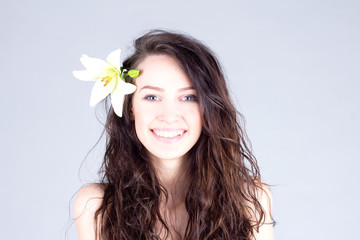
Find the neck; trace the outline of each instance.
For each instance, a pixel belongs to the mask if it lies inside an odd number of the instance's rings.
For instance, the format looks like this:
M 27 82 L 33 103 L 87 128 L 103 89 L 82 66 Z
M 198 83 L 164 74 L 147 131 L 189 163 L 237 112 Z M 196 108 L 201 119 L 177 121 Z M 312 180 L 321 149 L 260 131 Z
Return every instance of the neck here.
M 160 159 L 155 157 L 151 159 L 160 182 L 166 190 L 168 194 L 167 200 L 164 195 L 161 196 L 159 209 L 163 219 L 167 223 L 170 228 L 171 235 L 178 235 L 182 240 L 184 235 L 188 220 L 188 214 L 185 205 L 185 200 L 186 194 L 189 184 L 189 177 L 188 171 L 189 167 L 189 163 L 188 158 L 184 157 L 176 159 Z M 162 227 L 156 230 L 158 230 L 161 236 Z M 160 224 L 158 227 L 162 225 Z
M 167 191 L 169 195 L 169 203 L 177 204 L 177 202 L 184 202 L 187 189 L 189 183 L 188 180 L 188 162 L 185 156 L 181 158 L 173 159 L 165 159 L 153 158 L 153 162 L 155 170 L 158 176 L 161 183 Z

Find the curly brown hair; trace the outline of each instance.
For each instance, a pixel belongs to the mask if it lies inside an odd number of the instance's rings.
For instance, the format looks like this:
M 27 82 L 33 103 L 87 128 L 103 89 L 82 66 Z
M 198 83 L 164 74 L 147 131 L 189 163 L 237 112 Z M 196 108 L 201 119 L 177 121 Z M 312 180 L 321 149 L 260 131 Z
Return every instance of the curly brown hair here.
M 260 183 L 260 174 L 257 162 L 251 151 L 249 141 L 241 124 L 242 116 L 235 108 L 232 103 L 220 64 L 211 50 L 199 41 L 187 35 L 159 30 L 153 30 L 142 36 L 134 42 L 135 52 L 123 62 L 123 66 L 130 69 L 135 69 L 140 62 L 146 57 L 153 54 L 163 54 L 174 58 L 187 76 L 197 93 L 202 119 L 202 132 L 197 142 L 186 156 L 189 163 L 189 185 L 185 199 L 185 205 L 189 218 L 183 238 L 189 240 L 202 240 L 219 239 L 223 240 L 250 239 L 253 235 L 253 229 L 258 229 L 264 221 L 265 213 L 257 197 L 257 190 L 262 187 Z M 123 117 L 118 117 L 110 107 L 106 124 L 107 140 L 107 146 L 101 171 L 103 175 L 101 182 L 104 193 L 103 201 L 95 214 L 97 225 L 96 231 L 102 240 L 162 239 L 154 230 L 156 222 L 160 222 L 168 237 L 169 231 L 168 223 L 161 216 L 159 208 L 161 196 L 168 196 L 167 192 L 160 182 L 144 147 L 136 136 L 132 111 L 132 95 L 127 95 L 125 99 Z M 252 220 L 250 216 L 257 216 L 256 221 Z

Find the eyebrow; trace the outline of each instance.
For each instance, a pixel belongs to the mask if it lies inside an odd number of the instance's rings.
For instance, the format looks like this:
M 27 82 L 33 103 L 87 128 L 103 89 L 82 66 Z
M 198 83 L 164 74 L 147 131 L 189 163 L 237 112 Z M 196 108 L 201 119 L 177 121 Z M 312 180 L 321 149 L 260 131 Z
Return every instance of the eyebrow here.
M 143 87 L 140 90 L 140 91 L 144 89 L 150 89 L 162 92 L 164 92 L 164 89 L 163 88 L 147 85 Z M 180 92 L 188 90 L 194 90 L 194 87 L 190 86 L 188 87 L 180 88 L 179 87 L 178 92 Z

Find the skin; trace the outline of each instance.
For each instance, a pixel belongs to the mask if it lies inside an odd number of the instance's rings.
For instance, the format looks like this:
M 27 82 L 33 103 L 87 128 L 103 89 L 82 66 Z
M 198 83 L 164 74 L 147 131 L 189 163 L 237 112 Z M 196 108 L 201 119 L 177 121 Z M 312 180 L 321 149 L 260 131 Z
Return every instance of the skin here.
M 137 89 L 133 97 L 133 106 L 132 110 L 135 122 L 136 135 L 145 147 L 158 175 L 160 180 L 169 193 L 169 198 L 166 204 L 164 198 L 160 208 L 163 216 L 170 225 L 171 240 L 184 235 L 188 217 L 185 207 L 185 196 L 188 185 L 186 175 L 187 163 L 185 156 L 197 141 L 201 133 L 201 116 L 195 90 L 191 87 L 191 82 L 173 58 L 165 55 L 150 55 L 138 64 L 138 68 L 141 73 L 135 82 Z M 74 214 L 79 240 L 95 240 L 94 225 L 94 214 L 100 204 L 103 193 L 99 186 L 95 184 L 91 184 L 82 188 L 78 194 L 74 206 Z M 263 190 L 259 190 L 258 196 L 263 208 L 267 213 L 265 221 L 271 223 L 271 192 L 265 185 Z M 259 232 L 254 231 L 257 240 L 273 240 L 273 228 L 271 224 L 265 224 L 260 227 Z M 155 227 L 161 237 L 164 233 Z M 257 216 L 251 216 L 254 220 Z
M 139 139 L 146 148 L 155 168 L 160 180 L 169 193 L 170 198 L 166 204 L 162 204 L 161 209 L 163 216 L 172 227 L 170 230 L 173 235 L 179 234 L 184 236 L 188 216 L 185 206 L 185 198 L 186 190 L 188 185 L 185 172 L 187 165 L 184 157 L 197 141 L 201 133 L 202 126 L 200 110 L 197 100 L 196 92 L 193 88 L 189 79 L 173 58 L 165 55 L 150 55 L 143 60 L 137 67 L 142 74 L 136 80 L 137 91 L 133 94 L 133 111 L 136 133 Z
M 142 73 L 136 80 L 137 89 L 133 97 L 133 107 L 132 109 L 135 120 L 135 127 L 137 135 L 139 139 L 148 151 L 149 155 L 153 162 L 161 181 L 171 189 L 172 182 L 180 177 L 187 164 L 183 161 L 185 155 L 197 141 L 201 133 L 202 126 L 199 105 L 197 101 L 196 91 L 192 87 L 190 81 L 182 70 L 173 58 L 163 55 L 152 55 L 147 57 L 140 63 L 138 67 Z M 182 134 L 173 138 L 171 134 L 177 132 Z

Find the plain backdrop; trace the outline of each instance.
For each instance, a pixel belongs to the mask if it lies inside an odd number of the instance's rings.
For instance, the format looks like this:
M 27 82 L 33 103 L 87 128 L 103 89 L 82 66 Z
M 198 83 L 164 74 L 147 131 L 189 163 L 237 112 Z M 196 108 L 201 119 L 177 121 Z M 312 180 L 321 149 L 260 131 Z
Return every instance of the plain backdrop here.
M 275 238 L 281 240 L 327 239 L 359 239 L 358 231 L 360 208 L 359 172 L 360 168 L 359 140 L 360 86 L 360 2 L 355 0 L 316 0 L 228 1 L 194 0 L 190 1 L 154 0 L 150 1 L 94 0 L 34 0 L 30 1 L 0 0 L 0 102 L 1 216 L 0 224 L 1 239 L 21 239 L 50 240 L 77 239 L 74 225 L 70 225 L 73 196 L 82 185 L 99 179 L 97 173 L 105 147 L 103 141 L 84 159 L 101 135 L 104 115 L 101 107 L 91 109 L 88 105 L 92 83 L 79 81 L 73 77 L 72 70 L 83 70 L 79 58 L 81 54 L 104 59 L 114 49 L 123 48 L 122 58 L 130 54 L 133 40 L 150 29 L 159 28 L 185 32 L 204 42 L 217 54 L 225 70 L 234 102 L 245 117 L 248 132 L 265 181 L 272 185 L 274 204 L 273 214 L 276 221 Z

